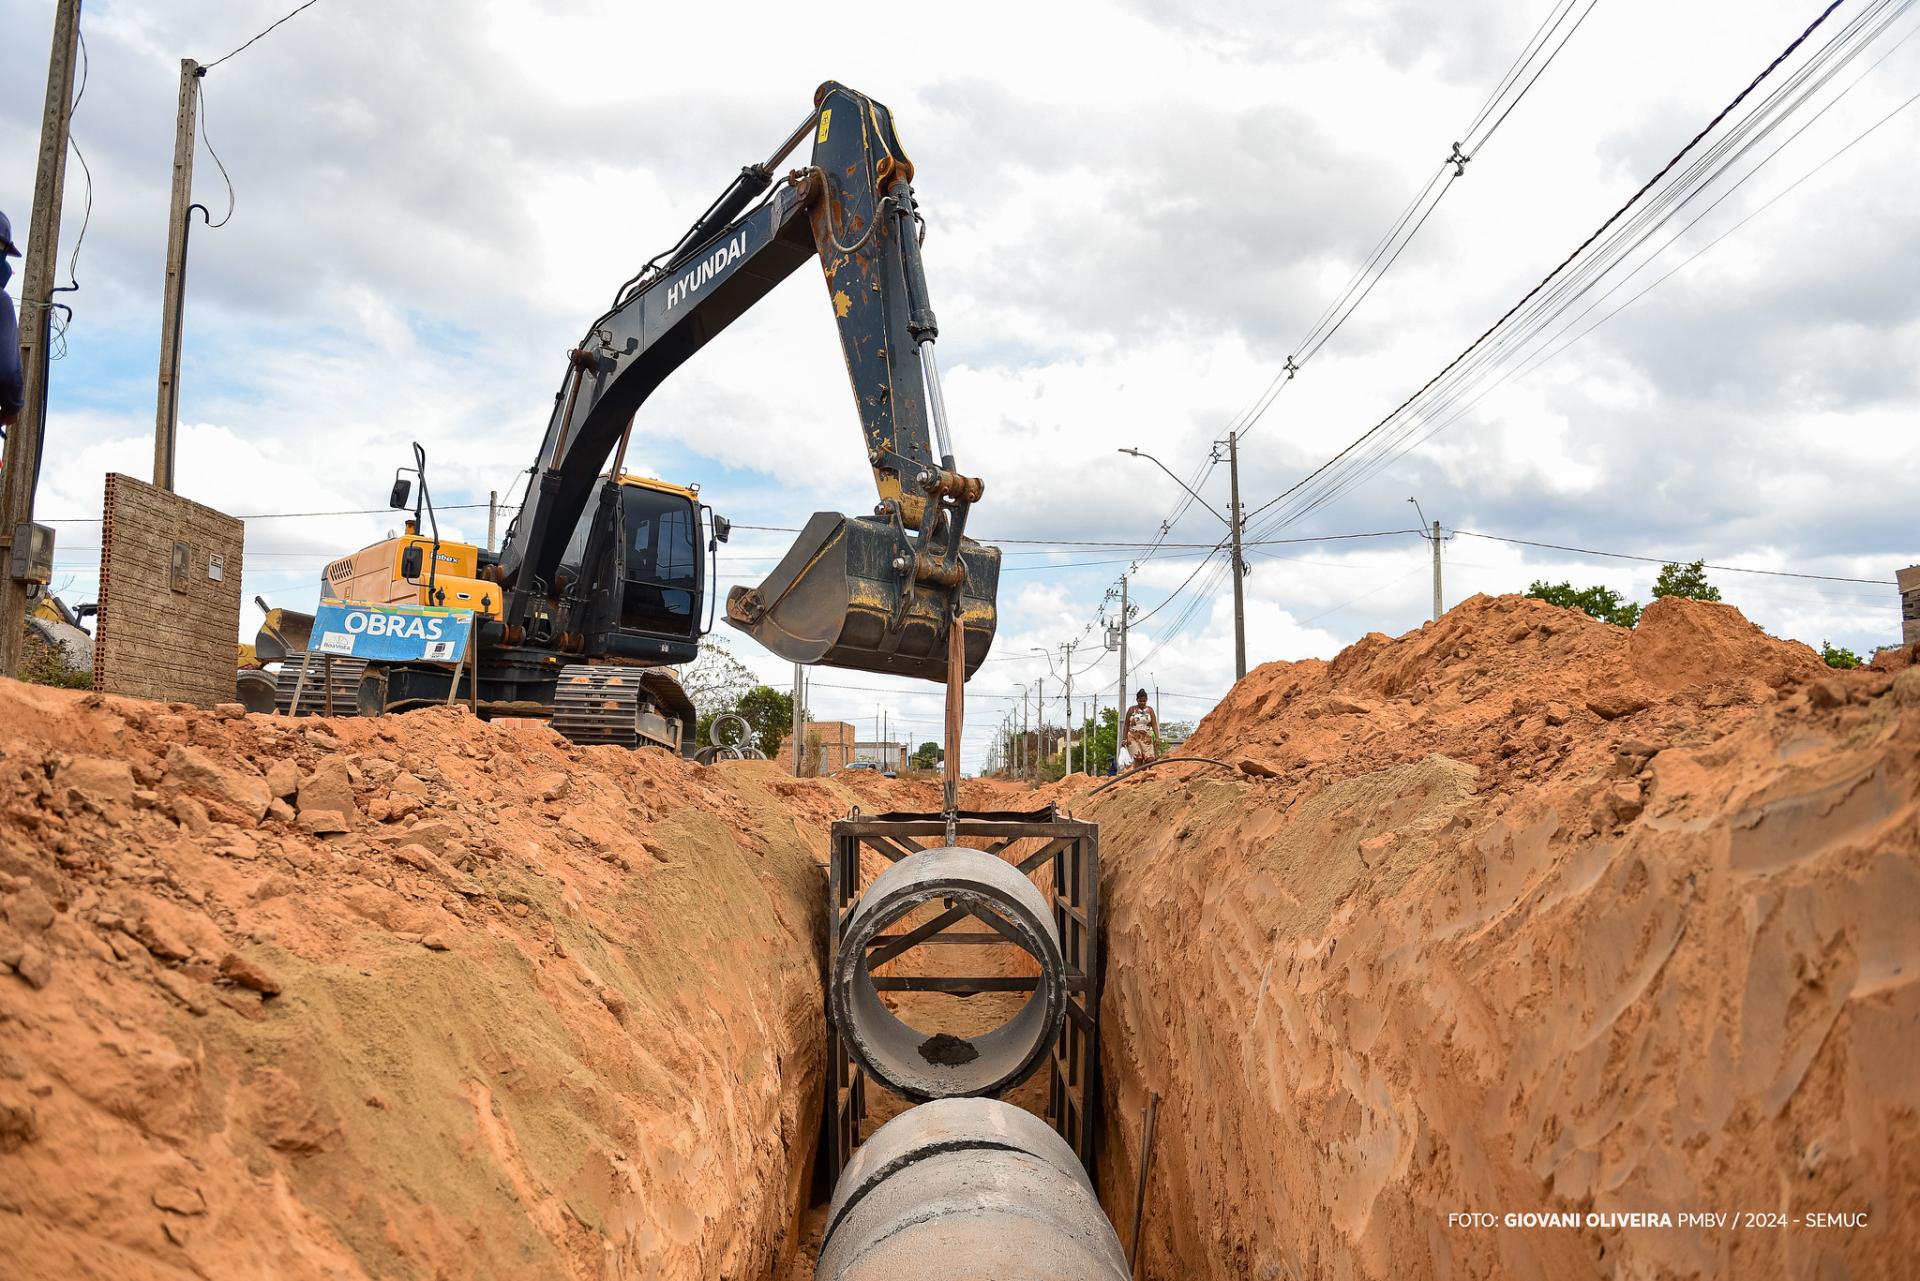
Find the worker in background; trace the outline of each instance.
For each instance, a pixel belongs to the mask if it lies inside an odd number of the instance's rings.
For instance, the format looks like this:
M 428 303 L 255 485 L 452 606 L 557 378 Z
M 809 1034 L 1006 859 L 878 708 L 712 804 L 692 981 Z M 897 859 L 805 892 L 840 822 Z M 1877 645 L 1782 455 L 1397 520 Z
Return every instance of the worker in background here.
M 1146 689 L 1139 689 L 1136 696 L 1136 703 L 1127 709 L 1123 724 L 1124 744 L 1136 768 L 1153 760 L 1157 754 L 1158 721 L 1156 711 L 1149 703 Z
M 0 211 L 0 429 L 10 429 L 15 423 L 24 404 L 24 381 L 21 363 L 18 327 L 12 300 L 4 291 L 12 273 L 11 258 L 20 257 L 20 252 L 13 242 L 10 222 L 4 213 Z

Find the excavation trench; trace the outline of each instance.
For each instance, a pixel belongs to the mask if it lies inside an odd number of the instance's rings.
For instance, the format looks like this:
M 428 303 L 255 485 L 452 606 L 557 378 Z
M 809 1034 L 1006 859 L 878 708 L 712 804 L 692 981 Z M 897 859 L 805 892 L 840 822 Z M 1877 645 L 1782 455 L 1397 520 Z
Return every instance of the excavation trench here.
M 1920 1246 L 1908 1207 L 1920 1200 L 1920 1086 L 1908 1068 L 1920 1010 L 1920 674 L 1828 671 L 1806 649 L 1764 637 L 1725 607 L 1661 601 L 1632 633 L 1530 601 L 1474 599 L 1419 632 L 1364 640 L 1333 661 L 1264 665 L 1239 685 L 1189 744 L 1236 769 L 1157 770 L 1103 792 L 970 782 L 964 804 L 1023 808 L 1051 801 L 1102 830 L 1101 1155 L 1091 1175 L 1120 1241 L 1129 1240 L 1145 1101 L 1160 1096 L 1139 1274 L 1159 1278 L 1898 1275 Z M 932 809 L 935 787 L 882 780 L 792 780 L 765 762 L 700 768 L 649 753 L 570 748 L 541 727 L 478 723 L 455 709 L 368 722 L 241 717 L 0 684 L 0 1276 L 808 1278 L 827 1207 L 815 1174 L 824 1079 L 827 831 L 851 810 Z M 1023 1008 L 1024 992 L 884 992 L 903 1024 L 972 1045 Z M 1614 1218 L 1725 1207 L 1863 1215 L 1831 1233 L 1638 1227 Z M 1025 950 L 983 944 L 912 949 L 878 974 L 1035 973 Z M 1550 1231 L 1502 1221 L 1529 1211 L 1601 1216 Z M 1045 1068 L 1005 1097 L 1044 1114 Z M 908 1102 L 875 1088 L 868 1135 Z M 897 933 L 946 908 L 929 900 L 887 927 Z

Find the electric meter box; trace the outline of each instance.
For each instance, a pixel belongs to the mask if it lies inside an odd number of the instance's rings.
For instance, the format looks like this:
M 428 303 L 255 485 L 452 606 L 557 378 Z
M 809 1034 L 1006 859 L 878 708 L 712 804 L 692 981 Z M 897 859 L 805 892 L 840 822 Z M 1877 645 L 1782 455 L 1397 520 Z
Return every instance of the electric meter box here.
M 45 586 L 51 581 L 55 540 L 55 531 L 49 526 L 23 521 L 14 530 L 10 571 L 11 577 L 18 582 Z

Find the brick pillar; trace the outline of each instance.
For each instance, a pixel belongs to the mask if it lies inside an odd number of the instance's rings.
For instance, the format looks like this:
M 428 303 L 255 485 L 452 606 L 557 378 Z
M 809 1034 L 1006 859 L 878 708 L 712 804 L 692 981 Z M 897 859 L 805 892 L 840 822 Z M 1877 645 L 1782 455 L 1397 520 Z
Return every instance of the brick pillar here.
M 1898 571 L 1897 580 L 1902 602 L 1903 644 L 1910 645 L 1920 643 L 1920 564 Z

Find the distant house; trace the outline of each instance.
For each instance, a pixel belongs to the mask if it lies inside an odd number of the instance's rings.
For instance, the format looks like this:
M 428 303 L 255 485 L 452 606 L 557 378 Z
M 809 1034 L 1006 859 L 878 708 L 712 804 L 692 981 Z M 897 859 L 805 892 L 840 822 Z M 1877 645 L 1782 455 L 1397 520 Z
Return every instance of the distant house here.
M 865 741 L 855 743 L 853 760 L 875 763 L 883 770 L 891 770 L 897 773 L 907 770 L 909 753 L 906 744 L 893 741 Z
M 812 760 L 803 763 L 802 774 L 816 776 L 832 773 L 856 759 L 856 738 L 854 726 L 846 722 L 821 722 L 809 721 L 803 727 L 803 742 L 812 753 Z M 790 770 L 793 766 L 793 752 L 790 734 L 783 739 L 775 759 Z
M 1023 759 L 1037 761 L 1063 756 L 1066 742 L 1066 731 L 1064 727 L 1049 726 L 1030 730 L 1013 736 L 1012 743 Z

